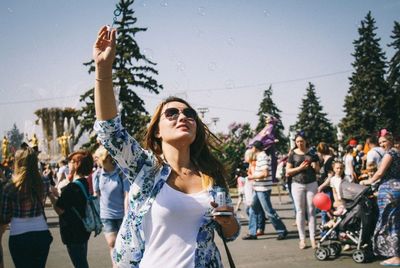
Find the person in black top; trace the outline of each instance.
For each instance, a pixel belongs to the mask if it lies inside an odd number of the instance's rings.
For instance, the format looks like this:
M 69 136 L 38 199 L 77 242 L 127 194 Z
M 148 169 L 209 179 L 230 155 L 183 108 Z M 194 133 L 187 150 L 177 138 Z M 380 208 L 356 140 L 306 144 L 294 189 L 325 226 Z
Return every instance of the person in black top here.
M 320 158 L 320 162 L 321 166 L 320 171 L 320 176 L 318 180 L 318 185 L 322 185 L 325 181 L 329 176 L 329 172 L 333 172 L 333 166 L 334 158 L 331 154 L 331 152 L 328 145 L 324 142 L 320 142 L 317 147 L 317 151 Z M 329 220 L 329 218 L 326 211 L 321 211 L 321 224 L 326 224 Z M 334 201 L 333 196 L 332 189 L 331 187 L 327 187 L 322 191 L 325 193 L 329 195 L 331 199 L 333 204 Z
M 54 204 L 54 208 L 59 215 L 60 232 L 63 243 L 67 246 L 68 253 L 74 266 L 75 267 L 84 268 L 89 267 L 87 260 L 87 247 L 90 234 L 85 228 L 82 222 L 75 213 L 72 208 L 76 209 L 82 217 L 85 217 L 86 198 L 80 187 L 75 183 L 70 183 L 62 189 L 61 195 Z M 88 195 L 89 192 L 88 185 L 86 178 L 92 171 L 93 165 L 93 159 L 91 154 L 86 151 L 77 151 L 68 156 L 70 170 L 73 174 L 73 181 L 78 180 L 83 184 Z
M 314 248 L 316 247 L 315 234 L 315 208 L 312 202 L 313 197 L 317 192 L 318 185 L 316 179 L 316 175 L 319 171 L 319 159 L 317 155 L 309 151 L 309 147 L 306 141 L 304 134 L 300 132 L 295 137 L 295 143 L 296 147 L 289 153 L 286 169 L 286 175 L 292 177 L 292 193 L 296 209 L 296 222 L 300 238 L 299 247 L 301 249 L 306 249 L 305 236 L 305 214 L 308 213 L 308 223 L 311 246 Z

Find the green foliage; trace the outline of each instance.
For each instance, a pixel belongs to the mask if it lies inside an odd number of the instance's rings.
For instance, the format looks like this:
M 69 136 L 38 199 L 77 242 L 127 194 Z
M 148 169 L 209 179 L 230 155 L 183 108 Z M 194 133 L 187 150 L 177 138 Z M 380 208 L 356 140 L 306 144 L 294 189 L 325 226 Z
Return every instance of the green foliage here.
M 222 142 L 222 146 L 221 151 L 214 152 L 220 160 L 227 170 L 227 173 L 231 179 L 228 183 L 231 186 L 236 186 L 235 175 L 235 171 L 243 166 L 244 156 L 246 149 L 246 145 L 249 139 L 253 137 L 254 133 L 251 128 L 249 123 L 242 124 L 234 123 L 229 126 L 229 130 L 228 134 L 219 134 L 218 137 Z
M 7 131 L 7 137 L 9 141 L 10 151 L 13 152 L 19 149 L 21 144 L 22 144 L 24 137 L 24 133 L 21 133 L 17 127 L 15 123 L 14 122 L 12 129 L 9 131 Z
M 306 90 L 306 94 L 302 101 L 297 121 L 294 126 L 290 126 L 292 130 L 301 130 L 305 133 L 307 140 L 311 146 L 316 145 L 320 142 L 326 142 L 327 144 L 334 145 L 335 143 L 335 130 L 332 124 L 326 117 L 326 113 L 322 112 L 323 108 L 320 104 L 320 99 L 316 96 L 315 87 L 312 83 L 309 83 L 309 86 Z
M 275 127 L 275 138 L 279 140 L 279 141 L 276 145 L 277 152 L 286 153 L 288 149 L 288 142 L 289 142 L 288 138 L 284 135 L 283 130 L 284 132 L 284 127 L 281 121 L 281 117 L 280 115 L 281 111 L 275 104 L 272 99 L 272 92 L 273 94 L 272 85 L 266 90 L 264 91 L 262 103 L 261 101 L 257 115 L 259 116 L 258 124 L 256 128 L 256 133 L 262 130 L 265 126 L 265 118 L 264 114 L 269 114 L 279 120 Z
M 119 111 L 124 126 L 132 136 L 141 141 L 146 130 L 146 126 L 150 119 L 149 115 L 144 106 L 144 101 L 135 93 L 140 90 L 158 94 L 163 87 L 157 82 L 153 76 L 158 74 L 157 70 L 153 68 L 156 64 L 148 59 L 142 54 L 138 45 L 135 39 L 136 34 L 148 30 L 145 28 L 139 28 L 134 26 L 138 19 L 134 17 L 134 12 L 131 8 L 135 0 L 120 0 L 116 7 L 121 11 L 121 15 L 115 22 L 118 34 L 117 38 L 116 59 L 113 66 L 113 79 L 114 87 L 118 89 Z M 85 106 L 81 110 L 79 138 L 86 131 L 91 135 L 93 131 L 93 125 L 95 120 L 94 99 L 94 89 L 91 88 L 81 96 L 80 101 L 84 102 Z M 89 68 L 88 73 L 95 71 L 94 60 L 83 64 Z M 92 139 L 89 143 L 84 145 L 84 147 L 91 147 L 96 139 Z
M 346 115 L 341 121 L 340 126 L 345 136 L 345 140 L 354 137 L 364 140 L 368 134 L 376 133 L 381 128 L 389 127 L 392 122 L 390 115 L 390 100 L 391 96 L 384 78 L 386 65 L 385 60 L 385 56 L 379 44 L 380 38 L 376 38 L 376 32 L 375 22 L 370 11 L 362 22 L 358 30 L 359 38 L 353 42 L 356 51 L 352 54 L 356 60 L 352 64 L 354 71 L 350 79 L 350 87 L 345 98 L 344 110 Z
M 400 23 L 395 21 L 394 24 L 393 34 L 391 37 L 394 41 L 387 46 L 392 47 L 395 51 L 394 55 L 389 62 L 387 81 L 390 92 L 388 98 L 388 103 L 387 107 L 392 107 L 391 112 L 389 115 L 391 120 L 390 125 L 389 125 L 392 131 L 398 135 L 400 135 Z

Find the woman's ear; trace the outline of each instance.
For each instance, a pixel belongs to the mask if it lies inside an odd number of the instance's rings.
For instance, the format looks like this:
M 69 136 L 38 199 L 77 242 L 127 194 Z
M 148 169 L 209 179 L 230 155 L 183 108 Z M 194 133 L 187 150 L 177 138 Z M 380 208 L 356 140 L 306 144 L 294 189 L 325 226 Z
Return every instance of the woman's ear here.
M 158 130 L 154 133 L 154 137 L 158 139 L 161 139 L 161 136 L 159 131 Z

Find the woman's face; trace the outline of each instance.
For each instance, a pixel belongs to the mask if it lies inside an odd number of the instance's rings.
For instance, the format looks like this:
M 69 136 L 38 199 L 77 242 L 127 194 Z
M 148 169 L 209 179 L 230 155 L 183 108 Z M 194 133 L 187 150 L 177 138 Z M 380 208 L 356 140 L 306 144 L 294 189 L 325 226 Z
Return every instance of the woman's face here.
M 387 150 L 391 148 L 391 144 L 389 140 L 388 140 L 384 137 L 380 137 L 379 140 L 379 146 L 383 148 L 385 150 Z
M 163 106 L 160 117 L 158 127 L 158 132 L 156 133 L 156 137 L 167 143 L 174 143 L 179 142 L 179 145 L 183 145 L 190 146 L 196 138 L 196 133 L 197 125 L 196 120 L 197 116 L 196 112 L 192 109 L 188 107 L 183 103 L 179 102 L 169 102 Z
M 299 137 L 296 137 L 295 142 L 296 146 L 300 149 L 305 149 L 306 147 L 306 141 L 301 136 L 297 136 Z

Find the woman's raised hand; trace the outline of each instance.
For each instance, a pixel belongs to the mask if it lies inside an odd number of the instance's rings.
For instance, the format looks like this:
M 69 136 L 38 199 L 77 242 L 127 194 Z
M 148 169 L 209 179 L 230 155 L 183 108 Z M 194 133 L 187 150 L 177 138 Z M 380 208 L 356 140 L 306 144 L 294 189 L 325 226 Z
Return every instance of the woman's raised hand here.
M 111 29 L 111 34 L 108 30 L 108 26 L 103 26 L 100 30 L 93 48 L 93 58 L 96 64 L 96 68 L 100 70 L 97 71 L 110 71 L 115 58 L 116 44 L 116 29 Z

